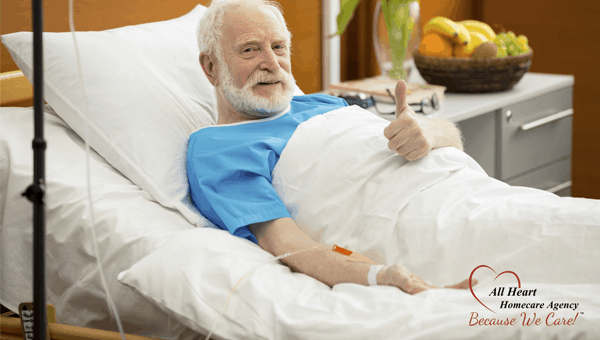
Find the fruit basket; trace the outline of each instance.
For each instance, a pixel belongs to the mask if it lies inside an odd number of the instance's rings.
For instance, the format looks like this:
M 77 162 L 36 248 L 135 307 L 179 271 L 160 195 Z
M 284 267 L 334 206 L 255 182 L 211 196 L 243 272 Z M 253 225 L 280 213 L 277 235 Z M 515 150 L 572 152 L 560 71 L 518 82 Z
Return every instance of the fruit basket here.
M 513 87 L 529 69 L 532 63 L 533 51 L 531 48 L 527 54 L 515 56 L 510 56 L 502 58 L 487 58 L 483 59 L 469 58 L 443 58 L 439 57 L 425 56 L 416 51 L 413 56 L 415 64 L 421 75 L 429 84 L 445 86 L 448 92 L 495 92 L 507 90 Z

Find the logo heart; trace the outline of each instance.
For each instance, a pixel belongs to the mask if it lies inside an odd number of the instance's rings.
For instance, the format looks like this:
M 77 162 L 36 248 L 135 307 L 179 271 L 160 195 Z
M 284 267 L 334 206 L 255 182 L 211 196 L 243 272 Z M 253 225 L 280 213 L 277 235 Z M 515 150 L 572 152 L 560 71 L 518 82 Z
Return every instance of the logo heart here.
M 499 277 L 504 274 L 512 274 L 516 277 L 518 285 L 518 288 L 521 288 L 521 284 L 520 279 L 517 274 L 512 271 L 506 271 L 502 272 L 499 274 L 497 274 L 495 270 L 490 267 L 486 265 L 478 265 L 471 273 L 469 279 L 469 287 L 472 294 L 475 299 L 483 306 L 487 309 L 494 313 L 496 313 L 496 312 L 492 310 L 483 303 L 476 295 L 473 289 L 472 285 L 472 281 L 474 273 L 479 269 L 483 267 L 487 268 L 493 271 L 497 275 L 494 279 L 494 281 Z

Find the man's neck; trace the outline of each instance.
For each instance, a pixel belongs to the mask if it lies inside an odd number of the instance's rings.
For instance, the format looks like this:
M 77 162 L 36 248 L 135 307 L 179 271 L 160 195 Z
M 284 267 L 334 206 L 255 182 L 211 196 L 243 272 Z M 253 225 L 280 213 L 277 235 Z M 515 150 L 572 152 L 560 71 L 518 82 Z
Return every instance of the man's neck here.
M 217 125 L 230 124 L 241 122 L 243 122 L 251 120 L 244 117 L 236 113 L 233 114 L 233 115 L 225 113 L 224 115 L 224 110 L 219 110 L 218 113 L 218 118 Z
M 248 121 L 263 119 L 268 117 L 255 117 L 251 118 L 241 114 L 237 111 L 235 109 L 228 100 L 225 99 L 221 94 L 217 92 L 217 110 L 218 116 L 217 125 L 230 124 Z
M 237 123 L 247 121 L 251 119 L 245 117 L 237 112 L 229 102 L 218 93 L 217 94 L 217 102 L 218 118 L 217 125 Z

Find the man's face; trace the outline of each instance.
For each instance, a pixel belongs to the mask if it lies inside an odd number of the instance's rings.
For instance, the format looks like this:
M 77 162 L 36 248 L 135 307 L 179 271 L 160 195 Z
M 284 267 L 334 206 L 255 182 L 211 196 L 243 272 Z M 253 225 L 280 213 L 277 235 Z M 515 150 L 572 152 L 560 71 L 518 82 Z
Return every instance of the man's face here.
M 220 90 L 223 95 L 241 115 L 255 117 L 267 117 L 275 115 L 288 107 L 293 94 L 295 82 L 291 73 L 291 66 L 288 40 L 285 27 L 279 22 L 274 14 L 265 8 L 247 8 L 226 15 L 223 30 L 222 49 L 224 61 L 219 67 Z

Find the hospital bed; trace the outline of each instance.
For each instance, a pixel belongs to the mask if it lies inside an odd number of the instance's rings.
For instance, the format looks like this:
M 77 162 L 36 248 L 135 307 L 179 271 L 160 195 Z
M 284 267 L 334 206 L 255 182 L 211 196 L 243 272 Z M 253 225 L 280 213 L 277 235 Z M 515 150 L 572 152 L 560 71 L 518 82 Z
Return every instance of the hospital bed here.
M 212 339 L 434 339 L 526 338 L 591 339 L 600 332 L 600 207 L 599 201 L 560 197 L 535 189 L 512 187 L 491 178 L 468 155 L 451 148 L 436 150 L 420 161 L 407 163 L 384 149 L 379 132 L 387 122 L 354 106 L 309 121 L 296 131 L 274 172 L 273 184 L 299 226 L 322 244 L 335 244 L 363 253 L 378 263 L 402 263 L 427 281 L 439 285 L 452 284 L 472 275 L 481 282 L 470 290 L 432 290 L 410 296 L 392 287 L 342 284 L 330 287 L 301 273 L 295 273 L 254 244 L 215 228 L 190 205 L 184 169 L 188 134 L 216 121 L 214 95 L 198 64 L 194 29 L 205 8 L 188 4 L 188 13 L 171 20 L 78 35 L 86 94 L 84 98 L 77 80 L 72 37 L 67 33 L 45 35 L 46 132 L 47 298 L 57 309 L 58 323 L 114 331 L 118 330 L 99 279 L 93 246 L 88 198 L 84 138 L 91 144 L 90 179 L 99 250 L 110 291 L 126 333 L 165 339 L 203 338 L 215 326 Z M 31 204 L 20 195 L 32 179 L 32 107 L 3 107 L 0 116 L 0 303 L 14 312 L 20 302 L 32 300 Z M 31 35 L 15 33 L 1 40 L 26 76 L 31 77 Z M 251 273 L 236 289 L 219 319 L 232 288 L 246 273 Z M 514 325 L 500 326 L 491 323 L 514 319 Z M 516 291 L 535 291 L 535 295 L 517 295 Z M 356 133 L 356 126 L 369 127 L 367 132 Z M 360 212 L 368 205 L 369 214 Z

